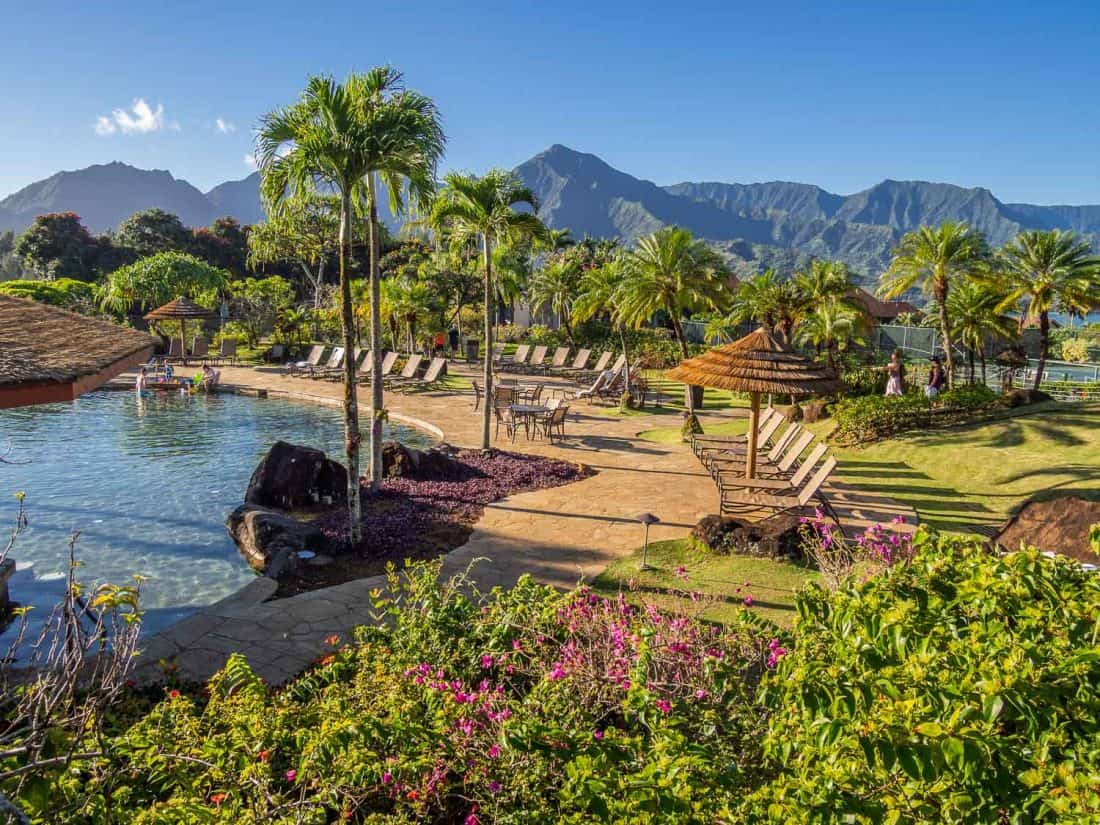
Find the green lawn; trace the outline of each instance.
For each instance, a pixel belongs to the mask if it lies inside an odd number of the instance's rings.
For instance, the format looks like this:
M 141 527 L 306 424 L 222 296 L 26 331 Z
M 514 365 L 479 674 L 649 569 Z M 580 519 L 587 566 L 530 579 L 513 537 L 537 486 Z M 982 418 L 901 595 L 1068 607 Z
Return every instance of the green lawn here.
M 782 624 L 790 624 L 794 617 L 794 593 L 808 581 L 818 576 L 815 571 L 791 563 L 739 556 L 729 556 L 712 553 L 689 538 L 649 544 L 648 562 L 654 570 L 640 571 L 642 549 L 615 562 L 595 579 L 592 587 L 608 597 L 622 591 L 632 603 L 646 602 L 666 610 L 696 612 L 704 619 L 721 622 L 728 621 L 746 609 Z M 705 594 L 698 603 L 677 593 L 690 590 Z M 743 599 L 751 596 L 752 606 L 746 608 Z M 686 579 L 676 575 L 682 565 Z
M 841 462 L 838 474 L 842 479 L 885 494 L 916 508 L 922 522 L 939 529 L 956 532 L 988 532 L 1028 498 L 1073 494 L 1100 499 L 1100 404 L 1059 404 L 996 421 L 886 440 L 864 448 L 834 449 Z M 642 437 L 671 444 L 679 439 L 679 428 L 662 428 L 642 433 Z M 743 432 L 747 424 L 740 420 L 710 428 L 715 434 Z M 827 421 L 809 426 L 821 435 L 827 434 L 832 424 Z

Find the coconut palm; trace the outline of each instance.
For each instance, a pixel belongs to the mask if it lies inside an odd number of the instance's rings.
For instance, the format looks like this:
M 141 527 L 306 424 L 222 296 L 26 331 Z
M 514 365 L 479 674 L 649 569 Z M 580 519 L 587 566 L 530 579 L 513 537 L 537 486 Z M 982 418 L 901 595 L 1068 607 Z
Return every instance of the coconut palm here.
M 684 228 L 667 227 L 638 240 L 636 247 L 626 253 L 623 262 L 627 275 L 622 294 L 620 309 L 624 322 L 635 325 L 643 324 L 658 312 L 663 312 L 668 316 L 683 358 L 690 357 L 681 321 L 684 313 L 724 309 L 729 299 L 724 277 L 727 271 L 718 255 Z M 686 395 L 688 410 L 693 415 L 696 391 L 691 389 Z
M 802 318 L 797 328 L 795 339 L 799 344 L 812 344 L 819 352 L 824 351 L 827 365 L 835 369 L 837 365 L 837 352 L 846 350 L 851 343 L 862 345 L 866 343 L 864 335 L 867 326 L 865 313 L 846 302 L 834 297 L 821 302 Z
M 761 324 L 770 332 L 777 334 L 785 343 L 790 344 L 792 331 L 809 307 L 809 300 L 792 280 L 784 281 L 773 268 L 741 282 L 735 294 L 730 320 L 735 326 L 750 321 Z
M 1084 315 L 1100 298 L 1100 260 L 1092 255 L 1091 247 L 1071 232 L 1058 230 L 1043 231 L 1032 230 L 1022 232 L 1004 247 L 999 256 L 998 283 L 1006 294 L 999 306 L 999 310 L 1019 309 L 1022 313 L 1021 323 L 1037 322 L 1040 330 L 1040 352 L 1033 388 L 1040 387 L 1049 350 L 1050 311 L 1057 306 Z
M 943 339 L 948 381 L 954 385 L 954 367 L 950 318 L 947 313 L 947 301 L 952 284 L 958 280 L 978 276 L 988 271 L 989 250 L 984 236 L 966 223 L 947 221 L 935 228 L 924 226 L 903 236 L 893 255 L 890 265 L 880 278 L 879 295 L 888 298 L 895 298 L 918 285 L 939 307 L 940 331 Z
M 985 343 L 988 338 L 1013 338 L 1015 331 L 1015 321 L 1000 309 L 1003 293 L 989 284 L 972 280 L 958 282 L 952 287 L 947 300 L 947 309 L 953 331 L 960 343 L 967 349 L 969 382 L 974 383 L 976 376 L 974 356 L 978 355 L 981 367 L 981 382 L 985 384 L 986 372 L 986 354 Z
M 576 344 L 571 321 L 575 299 L 580 285 L 581 275 L 580 266 L 557 256 L 540 269 L 535 271 L 528 286 L 527 295 L 533 313 L 547 306 L 561 321 L 571 344 Z
M 483 297 L 484 303 L 484 383 L 487 396 L 492 393 L 492 333 L 494 294 L 493 269 L 493 251 L 499 243 L 525 238 L 545 238 L 547 229 L 533 212 L 518 212 L 512 207 L 524 205 L 536 210 L 537 204 L 534 193 L 522 183 L 514 173 L 494 168 L 481 177 L 459 173 L 445 175 L 445 186 L 439 194 L 431 213 L 431 222 L 438 228 L 447 228 L 458 242 L 480 240 L 484 269 Z M 483 406 L 482 435 L 482 450 L 490 450 L 491 403 Z
M 350 253 L 352 203 L 370 166 L 366 149 L 368 142 L 367 130 L 359 118 L 356 101 L 346 85 L 325 77 L 311 77 L 298 101 L 263 116 L 256 140 L 256 156 L 261 178 L 261 192 L 268 209 L 277 215 L 286 214 L 289 204 L 298 203 L 324 187 L 336 191 L 340 199 L 338 252 L 343 342 L 347 352 L 353 352 L 355 328 L 347 262 Z M 344 401 L 345 448 L 348 474 L 349 535 L 353 545 L 360 541 L 359 445 L 360 441 L 354 359 L 345 360 Z
M 612 258 L 601 265 L 583 271 L 577 289 L 578 293 L 572 307 L 573 320 L 578 324 L 598 316 L 607 316 L 613 328 L 619 333 L 624 359 L 626 386 L 630 387 L 630 361 L 626 334 L 627 326 L 623 314 L 623 299 L 625 294 L 626 272 L 621 256 Z

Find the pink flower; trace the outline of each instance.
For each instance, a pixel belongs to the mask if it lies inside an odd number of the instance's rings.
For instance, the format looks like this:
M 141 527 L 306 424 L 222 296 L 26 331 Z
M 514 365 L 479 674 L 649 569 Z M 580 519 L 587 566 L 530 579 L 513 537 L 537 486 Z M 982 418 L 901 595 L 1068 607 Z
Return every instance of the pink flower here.
M 754 601 L 751 595 L 744 596 L 743 602 L 746 607 L 753 607 Z
M 566 674 L 561 664 L 562 663 L 555 663 L 548 677 L 551 680 L 559 680 L 565 678 Z
M 675 575 L 682 580 L 688 580 L 688 576 L 686 567 L 684 565 L 680 565 L 675 571 Z
M 486 654 L 481 657 L 481 667 L 484 669 L 488 669 L 492 667 L 494 662 L 493 656 Z
M 487 754 L 491 759 L 495 759 L 499 757 L 501 751 L 497 744 L 493 744 L 488 748 Z
M 287 771 L 285 775 L 286 781 L 291 783 L 296 782 L 297 774 L 296 770 L 292 769 Z
M 512 643 L 513 650 L 518 651 L 522 650 L 523 648 L 522 642 L 518 639 L 514 639 Z
M 387 771 L 383 773 L 381 780 L 383 784 L 391 784 L 393 781 L 393 776 L 391 772 Z
M 701 700 L 706 698 L 710 694 L 705 690 L 700 688 L 695 691 L 695 697 Z
M 494 794 L 499 793 L 502 787 L 500 783 L 494 780 L 488 783 L 488 790 Z
M 656 701 L 656 707 L 663 713 L 668 715 L 671 711 L 672 707 L 670 703 L 666 700 L 661 699 Z

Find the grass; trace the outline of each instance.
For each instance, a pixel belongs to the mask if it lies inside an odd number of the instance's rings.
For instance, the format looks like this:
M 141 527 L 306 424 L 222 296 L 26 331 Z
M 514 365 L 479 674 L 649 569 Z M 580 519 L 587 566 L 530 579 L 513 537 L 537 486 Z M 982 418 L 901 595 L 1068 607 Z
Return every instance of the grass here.
M 623 418 L 654 415 L 681 416 L 685 409 L 684 384 L 665 378 L 662 370 L 645 370 L 644 374 L 650 388 L 651 394 L 644 409 L 621 411 L 618 404 L 602 406 L 593 405 L 592 412 L 600 415 Z M 711 411 L 733 407 L 748 407 L 749 402 L 747 396 L 724 390 L 707 388 L 704 393 L 704 400 L 699 412 Z M 656 406 L 652 393 L 659 393 L 660 407 Z
M 642 549 L 611 564 L 593 581 L 593 588 L 602 594 L 612 596 L 623 590 L 630 602 L 652 604 L 661 609 L 682 611 L 687 604 L 694 610 L 697 605 L 676 593 L 690 590 L 704 594 L 700 616 L 708 621 L 728 622 L 747 609 L 780 624 L 790 625 L 795 615 L 794 594 L 807 582 L 817 578 L 817 572 L 788 562 L 742 556 L 728 556 L 713 553 L 690 538 L 650 543 L 647 562 L 655 569 L 641 572 Z M 752 608 L 746 608 L 743 601 L 745 596 L 752 597 Z M 681 566 L 685 568 L 686 581 L 676 574 Z
M 840 462 L 838 477 L 869 490 L 880 492 L 915 508 L 921 521 L 937 529 L 954 532 L 989 534 L 1027 499 L 1071 495 L 1100 500 L 1100 404 L 1054 404 L 999 420 L 885 440 L 863 448 L 833 449 Z M 679 441 L 679 427 L 648 430 L 641 437 L 664 443 Z M 748 422 L 741 420 L 708 428 L 711 434 L 732 434 L 744 432 Z M 807 426 L 821 436 L 827 435 L 833 424 L 827 420 Z

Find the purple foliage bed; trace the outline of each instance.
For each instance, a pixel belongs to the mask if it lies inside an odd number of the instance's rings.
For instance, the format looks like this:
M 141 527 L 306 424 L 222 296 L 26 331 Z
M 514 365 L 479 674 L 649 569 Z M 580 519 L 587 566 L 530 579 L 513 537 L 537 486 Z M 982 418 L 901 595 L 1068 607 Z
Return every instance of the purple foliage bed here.
M 459 452 L 445 476 L 391 478 L 384 480 L 380 493 L 372 494 L 363 487 L 363 539 L 356 554 L 382 560 L 421 556 L 425 546 L 437 545 L 439 534 L 447 535 L 458 527 L 465 536 L 488 504 L 519 492 L 555 487 L 587 477 L 592 471 L 580 465 L 538 456 L 501 452 L 486 456 L 476 451 Z M 334 543 L 347 547 L 346 515 L 342 510 L 324 514 L 314 522 Z

